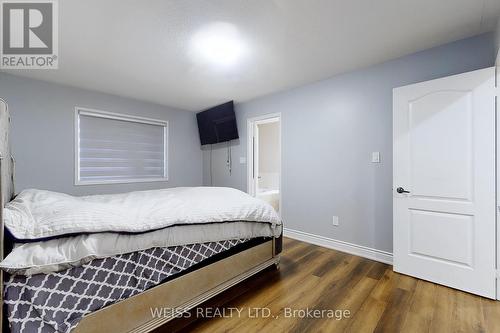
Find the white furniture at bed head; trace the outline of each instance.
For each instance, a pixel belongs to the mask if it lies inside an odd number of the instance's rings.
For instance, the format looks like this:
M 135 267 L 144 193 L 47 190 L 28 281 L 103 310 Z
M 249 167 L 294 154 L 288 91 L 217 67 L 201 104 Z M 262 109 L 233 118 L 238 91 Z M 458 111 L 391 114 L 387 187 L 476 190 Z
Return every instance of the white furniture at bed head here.
M 0 99 L 0 161 L 1 165 L 0 182 L 0 191 L 2 203 L 2 208 L 6 203 L 12 199 L 14 193 L 13 172 L 13 159 L 11 154 L 9 137 L 10 117 L 7 104 L 4 100 Z
M 0 98 L 0 259 L 3 259 L 4 255 L 4 237 L 3 214 L 3 208 L 5 204 L 11 200 L 14 194 L 13 171 L 13 160 L 10 149 L 9 133 L 10 123 L 10 116 L 6 102 Z M 0 271 L 0 300 L 2 300 L 3 292 L 3 273 Z M 3 311 L 0 311 L 0 331 L 2 331 L 3 315 Z

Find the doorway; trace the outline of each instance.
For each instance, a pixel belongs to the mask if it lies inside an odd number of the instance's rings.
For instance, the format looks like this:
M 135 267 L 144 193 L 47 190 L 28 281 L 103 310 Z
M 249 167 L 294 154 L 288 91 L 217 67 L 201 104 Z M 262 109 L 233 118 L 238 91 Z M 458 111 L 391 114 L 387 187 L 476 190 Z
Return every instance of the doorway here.
M 281 191 L 281 118 L 280 114 L 271 114 L 253 118 L 248 120 L 248 173 L 248 193 L 253 196 L 267 202 L 281 215 L 282 208 Z

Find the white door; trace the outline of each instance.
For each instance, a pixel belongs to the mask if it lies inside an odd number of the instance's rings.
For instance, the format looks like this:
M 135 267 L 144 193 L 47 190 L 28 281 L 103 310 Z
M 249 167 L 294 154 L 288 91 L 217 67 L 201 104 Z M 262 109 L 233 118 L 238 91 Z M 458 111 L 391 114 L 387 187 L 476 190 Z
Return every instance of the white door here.
M 494 67 L 394 89 L 393 111 L 394 157 L 394 222 L 394 271 L 406 274 L 490 298 L 495 298 L 495 129 Z

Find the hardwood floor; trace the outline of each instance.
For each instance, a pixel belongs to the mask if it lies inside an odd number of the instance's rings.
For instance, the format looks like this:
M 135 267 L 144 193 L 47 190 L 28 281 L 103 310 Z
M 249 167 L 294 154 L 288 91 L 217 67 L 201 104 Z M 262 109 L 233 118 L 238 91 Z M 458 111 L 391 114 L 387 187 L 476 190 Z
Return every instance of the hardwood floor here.
M 190 312 L 191 318 L 177 319 L 155 332 L 396 332 L 500 332 L 500 303 L 393 272 L 391 266 L 340 252 L 285 238 L 280 270 L 269 269 L 245 281 Z M 323 311 L 323 318 L 311 318 L 312 314 L 303 318 L 305 313 L 295 312 L 296 317 L 291 316 L 293 310 L 332 310 L 349 311 L 349 317 L 343 312 L 336 311 L 337 318 L 331 318 L 333 312 Z M 255 308 L 264 308 L 259 314 Z M 220 318 L 224 311 L 227 317 Z

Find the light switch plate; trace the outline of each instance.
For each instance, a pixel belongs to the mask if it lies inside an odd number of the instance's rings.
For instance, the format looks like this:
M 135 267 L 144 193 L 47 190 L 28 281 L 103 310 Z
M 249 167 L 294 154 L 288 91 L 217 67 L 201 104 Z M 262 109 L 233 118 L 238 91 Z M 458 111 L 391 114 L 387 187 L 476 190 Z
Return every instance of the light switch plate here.
M 372 163 L 380 163 L 380 152 L 372 152 Z
M 332 222 L 333 226 L 339 226 L 339 220 L 338 216 L 333 216 L 333 218 Z
M 246 164 L 247 160 L 246 162 L 246 157 L 240 157 L 239 160 L 240 164 Z

